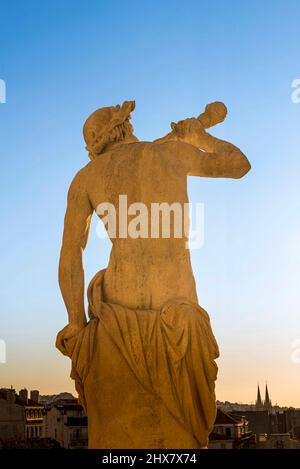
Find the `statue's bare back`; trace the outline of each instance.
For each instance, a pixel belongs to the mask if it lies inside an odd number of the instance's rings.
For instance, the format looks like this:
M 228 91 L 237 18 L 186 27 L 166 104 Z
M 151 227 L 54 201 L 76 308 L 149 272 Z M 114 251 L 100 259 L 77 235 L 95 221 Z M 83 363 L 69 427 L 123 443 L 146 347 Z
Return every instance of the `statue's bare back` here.
M 160 204 L 165 203 L 169 204 L 178 203 L 183 205 L 188 202 L 187 187 L 187 177 L 176 155 L 172 155 L 172 143 L 158 143 L 138 142 L 120 146 L 113 150 L 103 154 L 102 158 L 92 161 L 85 170 L 85 178 L 88 195 L 96 212 L 98 205 L 104 202 L 111 202 L 119 215 L 119 194 L 126 194 L 128 207 L 133 203 L 142 203 L 147 207 L 149 215 L 149 237 L 133 239 L 129 236 L 121 239 L 118 235 L 112 240 L 112 247 L 109 263 L 104 278 L 104 292 L 106 301 L 134 308 L 149 308 L 160 309 L 167 301 L 176 297 L 187 298 L 194 302 L 198 301 L 191 265 L 189 251 L 186 245 L 186 238 L 182 227 L 183 236 L 179 238 L 174 237 L 172 213 L 170 219 L 171 225 L 169 238 L 151 238 L 150 231 L 151 204 L 156 203 Z M 128 222 L 133 219 L 134 215 L 128 215 Z M 117 234 L 119 233 L 118 216 L 117 217 Z

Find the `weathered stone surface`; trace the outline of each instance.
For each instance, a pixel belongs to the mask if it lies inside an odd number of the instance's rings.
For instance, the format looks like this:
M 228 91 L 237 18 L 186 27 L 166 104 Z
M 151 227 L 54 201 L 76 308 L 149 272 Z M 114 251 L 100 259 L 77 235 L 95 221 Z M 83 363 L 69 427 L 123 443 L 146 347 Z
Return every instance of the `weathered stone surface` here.
M 120 212 L 120 195 L 127 195 L 127 205 L 142 203 L 151 215 L 152 203 L 184 204 L 188 202 L 187 187 L 187 176 L 241 178 L 251 169 L 248 160 L 238 148 L 207 133 L 206 129 L 225 119 L 227 111 L 223 103 L 211 103 L 198 118 L 187 119 L 171 125 L 172 131 L 164 137 L 153 142 L 138 142 L 128 118 L 136 103 L 126 102 L 121 106 L 103 108 L 92 114 L 84 125 L 84 135 L 91 160 L 74 178 L 69 191 L 59 272 L 60 285 L 69 316 L 69 323 L 57 336 L 57 347 L 72 359 L 72 374 L 81 400 L 87 411 L 89 423 L 89 448 L 195 448 L 205 446 L 215 418 L 215 401 L 214 386 L 217 370 L 214 360 L 218 355 L 218 348 L 211 329 L 208 315 L 198 304 L 189 251 L 186 247 L 187 235 L 173 236 L 176 220 L 170 217 L 170 238 L 152 237 L 152 220 L 147 219 L 148 236 L 124 237 L 122 222 L 117 216 L 116 225 L 116 236 L 112 238 L 112 250 L 107 268 L 95 276 L 89 287 L 89 322 L 87 323 L 84 307 L 84 274 L 81 253 L 86 246 L 92 213 L 104 202 L 111 204 Z M 137 213 L 133 210 L 128 217 L 129 225 Z

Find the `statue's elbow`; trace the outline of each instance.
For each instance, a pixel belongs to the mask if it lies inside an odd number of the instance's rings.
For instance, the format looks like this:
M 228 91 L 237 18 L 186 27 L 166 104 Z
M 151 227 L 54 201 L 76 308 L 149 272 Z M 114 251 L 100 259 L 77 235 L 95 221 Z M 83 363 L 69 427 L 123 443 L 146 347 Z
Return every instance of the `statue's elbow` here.
M 249 172 L 251 168 L 251 164 L 250 163 L 246 157 L 244 157 L 241 162 L 241 164 L 240 164 L 237 172 L 236 173 L 235 177 L 238 179 L 243 177 Z

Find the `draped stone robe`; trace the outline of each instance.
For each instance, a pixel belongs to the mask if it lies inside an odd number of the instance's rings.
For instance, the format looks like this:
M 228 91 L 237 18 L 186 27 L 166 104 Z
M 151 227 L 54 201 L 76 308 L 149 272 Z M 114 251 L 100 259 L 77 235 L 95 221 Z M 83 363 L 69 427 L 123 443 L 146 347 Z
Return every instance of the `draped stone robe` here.
M 198 305 L 185 299 L 176 299 L 167 302 L 161 310 L 149 309 L 133 309 L 103 301 L 102 287 L 105 270 L 97 273 L 89 285 L 88 294 L 90 320 L 86 326 L 71 338 L 62 340 L 61 351 L 71 358 L 72 364 L 71 376 L 75 381 L 80 400 L 88 415 L 89 448 L 198 448 L 205 447 L 216 416 L 215 394 L 215 382 L 217 374 L 217 366 L 214 361 L 218 356 L 218 347 L 211 329 L 209 317 L 206 311 Z

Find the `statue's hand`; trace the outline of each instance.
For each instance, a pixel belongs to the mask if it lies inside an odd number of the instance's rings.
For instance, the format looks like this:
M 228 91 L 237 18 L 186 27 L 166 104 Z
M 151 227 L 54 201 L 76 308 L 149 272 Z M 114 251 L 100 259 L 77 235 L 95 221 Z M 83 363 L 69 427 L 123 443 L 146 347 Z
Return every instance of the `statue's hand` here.
M 173 140 L 189 143 L 199 148 L 205 149 L 207 151 L 211 151 L 212 137 L 205 130 L 221 122 L 226 118 L 227 112 L 226 106 L 220 102 L 214 102 L 206 105 L 204 112 L 196 118 L 187 118 L 176 123 L 172 122 L 171 124 L 172 132 L 161 138 L 155 140 L 155 142 L 160 143 Z
M 66 354 L 65 342 L 73 337 L 78 333 L 85 327 L 86 323 L 85 324 L 81 323 L 69 323 L 59 332 L 56 338 L 56 347 L 64 354 Z
M 171 123 L 172 133 L 177 139 L 193 145 L 207 151 L 213 151 L 213 145 L 214 137 L 207 133 L 205 130 L 221 122 L 226 118 L 227 112 L 226 106 L 220 102 L 214 102 L 209 104 L 205 107 L 205 111 L 196 118 L 188 118 L 177 123 Z
M 207 135 L 201 121 L 196 118 L 189 118 L 175 123 L 171 123 L 171 127 L 177 139 L 194 145 L 201 148 L 201 144 L 207 139 Z

